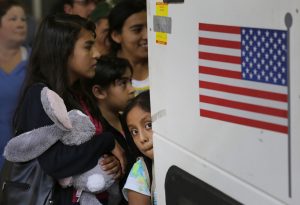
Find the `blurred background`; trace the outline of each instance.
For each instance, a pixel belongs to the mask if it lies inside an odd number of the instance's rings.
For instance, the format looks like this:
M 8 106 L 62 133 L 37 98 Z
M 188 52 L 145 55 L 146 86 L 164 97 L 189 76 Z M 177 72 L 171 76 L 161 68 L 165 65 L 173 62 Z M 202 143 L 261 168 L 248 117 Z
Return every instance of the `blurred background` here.
M 55 2 L 56 1 L 42 0 L 19 0 L 25 7 L 28 14 L 32 16 L 37 20 L 38 20 L 44 15 L 50 12 L 50 10 Z

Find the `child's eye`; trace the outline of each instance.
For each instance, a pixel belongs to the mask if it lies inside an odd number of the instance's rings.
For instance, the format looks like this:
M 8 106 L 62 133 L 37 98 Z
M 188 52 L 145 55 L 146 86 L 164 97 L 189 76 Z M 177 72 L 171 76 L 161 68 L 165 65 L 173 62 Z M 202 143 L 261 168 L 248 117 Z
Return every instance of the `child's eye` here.
M 84 47 L 88 50 L 91 50 L 92 46 L 93 45 L 87 45 Z
M 145 124 L 145 128 L 148 129 L 152 129 L 152 122 L 148 122 Z
M 120 80 L 117 80 L 116 84 L 119 86 L 126 87 L 129 83 L 131 86 L 131 79 L 124 79 Z
M 126 86 L 127 84 L 127 80 L 122 80 L 121 83 L 122 86 Z
M 86 41 L 84 45 L 84 48 L 89 51 L 92 49 L 95 44 L 94 45 L 94 41 L 90 40 L 88 41 Z
M 136 129 L 131 129 L 130 132 L 132 137 L 136 136 L 138 134 L 138 130 Z

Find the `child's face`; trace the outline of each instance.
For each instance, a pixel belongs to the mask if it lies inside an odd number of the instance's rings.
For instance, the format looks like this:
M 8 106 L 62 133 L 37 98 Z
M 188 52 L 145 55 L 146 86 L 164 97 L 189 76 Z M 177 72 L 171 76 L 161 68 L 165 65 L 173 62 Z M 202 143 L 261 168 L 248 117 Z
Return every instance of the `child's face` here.
M 80 32 L 78 39 L 75 44 L 73 52 L 69 58 L 68 61 L 68 72 L 70 84 L 71 85 L 76 81 L 81 78 L 85 78 L 89 79 L 95 76 L 95 72 L 97 60 L 100 56 L 99 52 L 95 49 L 94 43 L 95 45 L 95 40 L 93 35 L 92 32 L 91 32 L 84 29 Z
M 127 124 L 132 137 L 136 145 L 141 152 L 146 156 L 152 159 L 153 159 L 153 142 L 152 138 L 153 134 L 152 129 L 152 124 L 151 115 L 150 113 L 145 111 L 138 106 L 137 106 L 132 109 L 132 110 L 128 112 L 126 120 L 127 120 Z
M 131 99 L 134 98 L 135 89 L 133 87 L 131 83 L 131 77 L 132 75 L 130 70 L 129 67 L 121 78 L 116 80 L 115 83 L 114 83 L 109 86 L 105 92 L 106 93 L 105 104 L 109 106 L 111 110 L 117 111 L 115 112 L 123 111 L 126 106 Z

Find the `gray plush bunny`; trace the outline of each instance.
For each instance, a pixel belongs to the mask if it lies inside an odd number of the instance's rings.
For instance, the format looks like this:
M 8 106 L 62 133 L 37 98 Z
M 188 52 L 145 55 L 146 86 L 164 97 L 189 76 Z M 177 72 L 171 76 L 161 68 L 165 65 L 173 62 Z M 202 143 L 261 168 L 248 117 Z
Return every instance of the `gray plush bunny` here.
M 95 128 L 89 117 L 78 110 L 72 110 L 68 112 L 63 100 L 54 92 L 45 86 L 41 92 L 41 101 L 45 111 L 54 124 L 36 129 L 22 134 L 11 139 L 6 146 L 4 152 L 4 156 L 8 161 L 15 162 L 25 162 L 38 157 L 60 139 L 65 145 L 79 145 L 91 139 L 95 133 Z M 59 180 L 59 183 L 64 187 L 71 186 L 73 185 L 79 191 L 80 195 L 79 201 L 81 205 L 101 205 L 93 193 L 99 193 L 108 190 L 111 201 L 119 201 L 120 197 L 118 191 L 118 184 L 114 180 L 111 175 L 106 174 L 98 164 L 94 168 L 82 174 Z

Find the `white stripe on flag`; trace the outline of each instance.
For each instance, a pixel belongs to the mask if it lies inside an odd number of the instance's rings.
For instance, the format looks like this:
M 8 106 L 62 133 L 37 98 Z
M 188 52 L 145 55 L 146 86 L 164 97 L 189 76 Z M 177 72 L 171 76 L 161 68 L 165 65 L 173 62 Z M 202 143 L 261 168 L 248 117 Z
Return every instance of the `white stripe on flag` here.
M 241 65 L 230 63 L 221 62 L 213 61 L 209 60 L 199 59 L 199 65 L 202 66 L 216 68 L 225 69 L 223 70 L 237 71 L 241 72 Z
M 201 52 L 205 52 L 218 54 L 229 55 L 234 56 L 241 57 L 241 50 L 239 49 L 224 48 L 215 46 L 199 45 L 199 51 Z
M 218 106 L 218 105 L 204 103 L 200 102 L 200 105 L 201 109 L 206 110 L 210 110 L 210 111 L 222 113 L 240 117 L 254 120 L 267 122 L 272 123 L 279 125 L 287 126 L 288 124 L 288 120 L 285 118 L 284 118 L 262 114 L 254 112 L 246 111 L 238 109 L 230 108 L 222 106 Z
M 207 89 L 199 88 L 199 92 L 203 95 L 218 98 L 228 100 L 233 100 L 237 102 L 247 103 L 251 103 L 251 104 L 260 106 L 264 106 L 277 109 L 286 110 L 288 109 L 288 107 L 287 103 L 278 101 L 265 99 L 247 96 L 236 94 L 228 93 L 220 91 L 211 90 Z
M 239 34 L 231 34 L 219 32 L 205 31 L 200 31 L 199 33 L 199 37 L 214 39 L 224 40 L 235 41 L 241 41 L 241 35 Z
M 235 86 L 243 88 L 253 89 L 258 90 L 272 92 L 282 94 L 287 94 L 287 87 L 278 85 L 250 81 L 224 77 L 202 74 L 200 72 L 199 77 L 200 82 L 203 81 L 218 83 L 226 85 Z

